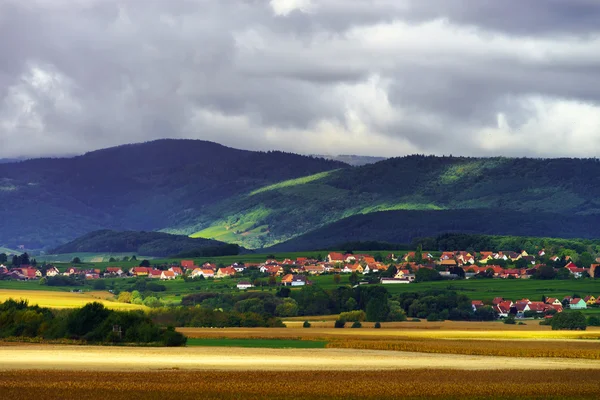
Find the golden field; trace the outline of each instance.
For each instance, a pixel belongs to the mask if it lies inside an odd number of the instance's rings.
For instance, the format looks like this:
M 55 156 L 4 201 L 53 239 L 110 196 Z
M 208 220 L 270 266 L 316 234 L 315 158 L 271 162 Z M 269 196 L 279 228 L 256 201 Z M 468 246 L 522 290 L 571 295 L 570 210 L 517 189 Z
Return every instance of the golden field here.
M 121 303 L 114 301 L 109 301 L 114 297 L 110 292 L 93 292 L 77 293 L 53 291 L 14 290 L 8 289 L 0 289 L 0 303 L 12 298 L 16 300 L 23 299 L 28 300 L 30 305 L 37 305 L 44 307 L 59 309 L 66 308 L 78 308 L 95 301 L 103 304 L 108 308 L 116 310 L 124 310 L 147 309 L 147 307 L 140 305 Z
M 363 328 L 359 329 L 301 328 L 229 328 L 223 329 L 179 328 L 180 331 L 190 338 L 275 339 L 293 339 L 327 341 L 327 348 L 379 350 L 443 354 L 514 357 L 549 357 L 600 360 L 600 330 L 596 329 L 584 332 L 568 331 L 536 330 L 483 331 L 479 330 L 425 330 L 373 329 Z
M 469 355 L 347 349 L 280 349 L 221 347 L 195 347 L 173 348 L 147 347 L 118 347 L 28 344 L 20 345 L 0 346 L 0 370 L 41 369 L 103 371 L 147 371 L 168 369 L 189 370 L 222 370 L 245 371 L 251 370 L 284 371 L 320 370 L 325 371 L 356 371 L 436 368 L 466 370 L 495 370 L 518 369 L 543 370 L 554 369 L 594 369 L 600 371 L 600 361 L 589 359 L 497 357 Z
M 0 392 L 3 400 L 24 400 L 75 399 L 80 400 L 105 399 L 118 400 L 136 398 L 164 400 L 213 399 L 392 399 L 400 398 L 511 399 L 597 399 L 600 388 L 597 371 L 583 370 L 575 372 L 562 370 L 538 371 L 523 370 L 501 371 L 478 371 L 474 373 L 459 373 L 451 370 L 430 369 L 426 370 L 390 371 L 361 371 L 350 375 L 345 371 L 331 371 L 325 374 L 319 371 L 296 371 L 289 373 L 262 371 L 247 371 L 243 373 L 226 371 L 167 371 L 139 373 L 80 371 L 57 372 L 53 370 L 43 371 L 9 371 L 0 375 Z
M 432 329 L 418 329 L 410 327 L 405 329 L 395 328 L 379 329 L 367 328 L 353 329 L 349 328 L 350 323 L 343 329 L 310 327 L 306 329 L 293 327 L 283 328 L 178 328 L 177 330 L 192 338 L 208 337 L 213 338 L 221 337 L 244 338 L 304 338 L 329 340 L 333 338 L 346 339 L 358 338 L 371 339 L 407 339 L 472 340 L 593 340 L 600 340 L 600 327 L 590 327 L 585 331 L 554 331 L 548 326 L 530 325 L 518 327 L 521 329 L 502 329 L 507 325 L 472 322 L 462 322 Z

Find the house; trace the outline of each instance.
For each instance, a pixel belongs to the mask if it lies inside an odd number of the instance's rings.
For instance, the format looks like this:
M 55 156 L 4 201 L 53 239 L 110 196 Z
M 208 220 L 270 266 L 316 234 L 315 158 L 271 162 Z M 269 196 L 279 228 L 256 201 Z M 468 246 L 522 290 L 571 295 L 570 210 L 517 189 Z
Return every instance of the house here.
M 441 265 L 445 267 L 456 267 L 457 265 L 457 264 L 456 260 L 452 259 L 446 259 L 448 260 L 443 260 L 441 261 Z
M 48 268 L 47 268 L 46 272 L 46 276 L 48 277 L 52 277 L 56 276 L 60 274 L 60 272 L 56 267 L 52 266 Z
M 193 278 L 198 278 L 201 276 L 205 278 L 211 278 L 215 276 L 214 271 L 214 270 L 207 268 L 203 268 L 197 267 L 192 271 L 191 276 Z
M 195 269 L 196 267 L 193 260 L 181 260 L 180 264 L 182 268 L 189 269 Z
M 495 306 L 505 301 L 505 299 L 501 297 L 497 297 L 493 299 L 492 304 Z
M 148 277 L 154 279 L 160 279 L 162 275 L 162 271 L 155 269 L 148 268 Z
M 497 313 L 499 318 L 506 318 L 510 314 L 514 304 L 513 303 L 513 302 L 509 300 L 507 301 L 503 301 L 493 306 L 494 311 Z
M 245 290 L 253 287 L 253 285 L 249 282 L 245 281 L 241 281 L 236 285 L 238 289 L 243 290 Z
M 138 277 L 141 277 L 148 276 L 150 268 L 144 267 L 135 267 L 130 270 L 131 275 Z
M 344 255 L 340 253 L 332 252 L 333 253 L 329 253 L 327 257 L 327 261 L 331 263 L 343 263 L 345 259 Z
M 223 268 L 219 268 L 216 275 L 214 276 L 217 278 L 231 277 L 235 275 L 236 273 L 235 269 L 231 267 L 227 267 Z
M 96 271 L 86 271 L 85 274 L 85 278 L 86 280 L 90 280 L 99 279 L 100 278 L 100 274 L 95 272 Z
M 0 274 L 7 274 L 8 272 L 8 270 L 6 266 L 2 265 L 0 265 Z
M 182 268 L 174 266 L 169 268 L 169 271 L 173 272 L 175 276 L 179 276 L 183 275 L 183 272 Z
M 174 272 L 170 270 L 166 270 L 168 271 L 162 271 L 161 274 L 160 279 L 163 280 L 173 280 L 177 277 L 176 276 Z
M 539 251 L 538 254 L 539 257 L 542 257 L 546 255 L 545 249 L 543 249 Z
M 310 275 L 319 275 L 325 272 L 325 267 L 322 265 L 308 265 L 304 267 L 304 272 Z
M 474 312 L 479 308 L 483 307 L 486 305 L 482 302 L 484 301 L 477 300 L 473 300 L 472 303 L 472 308 Z
M 342 269 L 342 273 L 354 273 L 352 272 L 361 273 L 361 275 L 364 271 L 364 268 L 359 264 L 348 264 Z
M 246 269 L 245 265 L 243 264 L 238 264 L 236 263 L 232 265 L 232 266 L 236 272 L 237 273 L 243 273 Z
M 30 280 L 36 279 L 40 277 L 41 276 L 41 272 L 35 269 L 36 268 L 26 267 L 27 268 L 22 268 L 20 269 L 21 273 L 25 279 Z
M 556 298 L 546 298 L 546 299 L 545 303 L 549 305 L 558 305 L 562 307 L 562 304 L 560 300 Z
M 70 276 L 75 275 L 80 273 L 80 270 L 78 268 L 74 267 L 70 267 L 68 268 L 67 268 L 64 274 L 64 275 L 68 275 Z
M 594 305 L 596 303 L 596 299 L 593 295 L 589 295 L 585 297 L 584 300 L 585 301 L 587 305 Z
M 104 273 L 105 277 L 106 275 L 115 276 L 120 276 L 123 274 L 123 270 L 119 267 L 107 267 Z
M 572 275 L 576 278 L 581 278 L 585 272 L 587 272 L 588 271 L 584 268 L 580 268 L 576 266 L 573 262 L 570 262 L 564 267 L 569 270 Z
M 587 307 L 586 303 L 583 299 L 579 298 L 572 298 L 569 303 L 569 308 L 572 309 L 580 310 L 581 309 L 586 309 Z
M 264 265 L 259 268 L 260 272 L 267 274 L 276 276 L 280 276 L 283 272 L 283 268 L 281 266 L 275 265 Z
M 281 280 L 281 284 L 285 286 L 291 285 L 291 283 L 293 280 L 293 274 L 287 274 L 283 276 Z

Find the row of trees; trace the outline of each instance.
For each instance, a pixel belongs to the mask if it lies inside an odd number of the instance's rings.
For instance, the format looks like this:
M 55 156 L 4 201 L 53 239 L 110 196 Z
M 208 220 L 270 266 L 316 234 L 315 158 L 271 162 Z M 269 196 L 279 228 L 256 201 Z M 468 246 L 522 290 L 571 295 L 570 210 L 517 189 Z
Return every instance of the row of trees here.
M 37 306 L 31 306 L 25 301 L 8 300 L 0 305 L 0 337 L 38 337 L 46 339 L 65 339 L 80 340 L 92 343 L 154 343 L 169 346 L 181 346 L 186 344 L 186 337 L 171 328 L 163 329 L 153 322 L 147 315 L 140 311 L 125 312 L 109 310 L 100 303 L 94 302 L 79 309 L 55 311 Z

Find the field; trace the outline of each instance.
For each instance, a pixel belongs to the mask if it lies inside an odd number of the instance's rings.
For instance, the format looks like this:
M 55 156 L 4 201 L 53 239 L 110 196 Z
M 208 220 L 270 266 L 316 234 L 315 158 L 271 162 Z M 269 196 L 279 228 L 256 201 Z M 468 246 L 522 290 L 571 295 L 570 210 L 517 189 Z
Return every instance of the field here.
M 215 329 L 205 328 L 183 328 L 177 329 L 196 342 L 212 343 L 216 340 L 226 341 L 231 340 L 262 340 L 266 343 L 272 342 L 297 340 L 325 342 L 327 348 L 397 351 L 436 354 L 515 357 L 570 358 L 600 360 L 600 328 L 590 328 L 586 331 L 551 331 L 548 326 L 508 326 L 496 323 L 458 322 L 414 323 L 392 323 L 383 325 L 391 327 L 380 329 L 365 328 L 357 329 L 331 329 L 331 322 L 326 322 L 327 328 L 298 328 L 296 322 L 287 325 L 293 328 L 254 328 L 250 329 L 236 328 Z
M 20 299 L 24 299 L 28 300 L 30 305 L 38 305 L 43 307 L 56 308 L 74 308 L 81 307 L 88 303 L 96 301 L 103 304 L 110 309 L 121 310 L 147 309 L 145 306 L 130 304 L 120 303 L 108 300 L 113 296 L 107 292 L 95 292 L 77 293 L 53 291 L 44 291 L 0 289 L 0 303 L 12 298 L 16 300 Z
M 154 257 L 139 255 L 132 253 L 69 253 L 50 255 L 39 255 L 34 257 L 38 262 L 57 263 L 70 263 L 75 257 L 79 258 L 82 262 L 91 263 L 100 263 L 109 262 L 110 258 L 117 258 L 121 259 L 124 257 L 130 257 L 134 255 L 140 260 L 145 259 L 153 259 Z
M 243 373 L 228 371 L 204 371 L 200 372 L 174 371 L 147 372 L 143 374 L 115 372 L 77 371 L 57 374 L 55 370 L 41 371 L 9 371 L 0 375 L 0 391 L 4 400 L 29 399 L 45 400 L 52 399 L 66 399 L 89 400 L 102 398 L 117 400 L 136 398 L 176 400 L 199 399 L 372 399 L 420 398 L 485 399 L 596 399 L 600 390 L 600 383 L 597 378 L 597 371 L 583 370 L 576 372 L 559 370 L 539 371 L 523 370 L 481 371 L 471 374 L 439 369 L 422 370 L 382 371 L 363 371 L 350 375 L 345 371 L 329 371 L 326 375 L 319 371 L 294 371 L 293 375 L 264 371 L 247 371 Z
M 251 348 L 325 348 L 327 344 L 327 341 L 284 339 L 234 339 L 228 338 L 218 339 L 188 339 L 187 345 L 190 346 L 217 347 L 228 347 Z

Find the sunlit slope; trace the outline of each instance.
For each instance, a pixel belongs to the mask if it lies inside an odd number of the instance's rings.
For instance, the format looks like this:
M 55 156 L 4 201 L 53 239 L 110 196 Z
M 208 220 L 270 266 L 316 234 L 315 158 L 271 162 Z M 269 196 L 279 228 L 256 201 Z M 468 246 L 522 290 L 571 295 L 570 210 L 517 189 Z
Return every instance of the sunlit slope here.
M 497 222 L 492 213 L 471 215 L 468 210 L 487 210 L 508 215 L 514 211 L 528 220 L 526 232 L 521 232 L 520 220 L 511 219 L 512 225 L 498 233 L 517 235 L 534 235 L 547 236 L 546 224 L 540 223 L 539 232 L 532 224 L 536 218 L 563 220 L 569 216 L 583 217 L 569 226 L 569 236 L 594 237 L 598 235 L 585 221 L 583 216 L 594 216 L 600 213 L 600 164 L 597 160 L 553 159 L 523 159 L 491 158 L 487 159 L 412 156 L 387 160 L 363 167 L 335 170 L 277 183 L 229 199 L 205 209 L 205 213 L 186 225 L 176 229 L 194 236 L 236 243 L 252 248 L 258 248 L 276 244 L 329 225 L 348 217 L 382 211 L 409 210 L 422 210 L 430 221 L 436 218 L 436 210 L 464 210 L 442 224 L 445 231 L 465 231 L 464 226 L 469 226 L 468 232 L 493 234 Z M 418 228 L 419 222 L 409 218 L 395 221 L 404 229 Z

